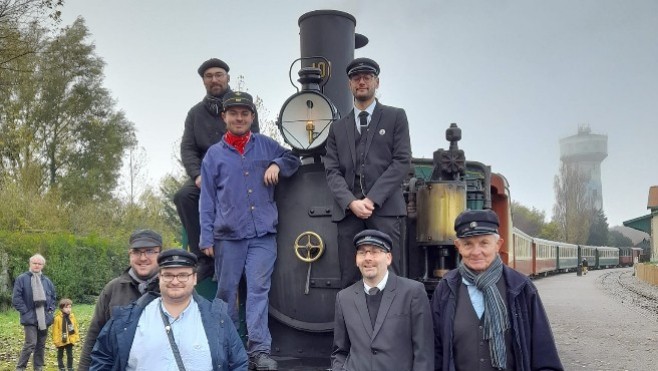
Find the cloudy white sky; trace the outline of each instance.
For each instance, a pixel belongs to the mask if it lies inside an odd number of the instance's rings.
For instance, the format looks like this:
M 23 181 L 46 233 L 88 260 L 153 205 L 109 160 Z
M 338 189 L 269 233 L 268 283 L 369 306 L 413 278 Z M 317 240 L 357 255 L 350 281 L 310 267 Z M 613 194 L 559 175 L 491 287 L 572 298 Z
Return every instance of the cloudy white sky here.
M 649 186 L 658 184 L 658 2 L 651 0 L 584 0 L 448 1 L 426 0 L 403 1 L 375 0 L 325 1 L 113 0 L 66 0 L 62 25 L 70 24 L 79 15 L 85 19 L 98 54 L 107 62 L 105 84 L 129 119 L 136 124 L 138 139 L 147 152 L 149 177 L 154 185 L 167 173 L 180 171 L 175 159 L 186 113 L 205 93 L 196 69 L 202 61 L 215 56 L 229 62 L 233 78 L 243 74 L 248 90 L 262 98 L 273 119 L 286 99 L 295 91 L 287 80 L 290 63 L 299 56 L 298 18 L 308 11 L 320 9 L 343 10 L 357 18 L 356 31 L 367 36 L 371 42 L 355 54 L 376 59 L 382 67 L 379 96 L 382 103 L 405 108 L 409 119 L 414 157 L 430 157 L 438 147 L 447 147 L 443 131 L 454 121 L 464 130 L 461 145 L 468 159 L 483 162 L 508 178 L 513 199 L 551 214 L 554 201 L 553 180 L 559 168 L 559 139 L 576 133 L 579 125 L 588 123 L 594 133 L 608 135 L 608 157 L 602 164 L 603 206 L 611 226 L 645 214 Z

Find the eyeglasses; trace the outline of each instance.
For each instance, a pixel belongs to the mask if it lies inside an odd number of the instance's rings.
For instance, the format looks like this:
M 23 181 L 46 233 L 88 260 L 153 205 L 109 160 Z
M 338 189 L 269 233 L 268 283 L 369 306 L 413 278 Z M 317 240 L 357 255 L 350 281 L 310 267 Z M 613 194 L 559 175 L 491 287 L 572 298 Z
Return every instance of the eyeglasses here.
M 130 249 L 130 254 L 137 257 L 145 256 L 150 258 L 160 253 L 158 249 L 143 249 L 145 250 L 137 249 Z
M 373 257 L 376 257 L 387 252 L 381 249 L 374 249 L 372 250 L 357 250 L 357 256 L 361 257 L 365 257 L 369 252 Z
M 175 275 L 173 274 L 162 274 L 158 277 L 164 282 L 168 282 L 166 283 L 172 282 L 176 277 L 180 283 L 184 283 L 188 281 L 190 276 L 191 276 L 195 273 L 180 273 Z
M 212 73 L 204 74 L 204 78 L 208 80 L 212 80 L 213 78 L 220 79 L 221 79 L 227 75 L 227 74 L 222 72 L 218 72 L 216 73 Z
M 372 74 L 356 74 L 352 76 L 351 75 L 350 80 L 353 82 L 358 82 L 361 80 L 362 80 L 367 83 L 368 83 L 372 82 L 375 78 L 376 77 Z

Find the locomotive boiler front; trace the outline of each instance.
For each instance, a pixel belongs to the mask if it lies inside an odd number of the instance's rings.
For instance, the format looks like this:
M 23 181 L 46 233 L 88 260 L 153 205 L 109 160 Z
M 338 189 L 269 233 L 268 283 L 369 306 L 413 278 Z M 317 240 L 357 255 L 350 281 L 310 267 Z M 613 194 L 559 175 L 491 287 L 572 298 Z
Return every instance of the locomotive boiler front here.
M 272 335 L 272 355 L 299 358 L 320 358 L 326 361 L 332 350 L 335 296 L 341 288 L 337 249 L 337 228 L 331 217 L 334 200 L 326 180 L 322 158 L 330 125 L 341 113 L 346 114 L 353 107 L 345 73 L 331 74 L 332 68 L 342 72 L 354 56 L 354 48 L 367 44 L 367 38 L 355 34 L 356 20 L 349 14 L 331 10 L 321 10 L 304 14 L 299 18 L 301 54 L 300 82 L 303 87 L 285 102 L 280 112 L 277 124 L 285 140 L 302 159 L 302 164 L 294 176 L 280 181 L 275 192 L 279 216 L 277 239 L 278 251 L 269 298 L 270 328 Z

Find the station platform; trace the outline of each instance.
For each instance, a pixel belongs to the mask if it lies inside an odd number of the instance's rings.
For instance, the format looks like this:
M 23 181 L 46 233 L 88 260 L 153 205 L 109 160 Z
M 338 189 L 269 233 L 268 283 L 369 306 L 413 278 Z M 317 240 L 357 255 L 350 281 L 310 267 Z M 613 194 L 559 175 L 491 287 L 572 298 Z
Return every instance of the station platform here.
M 658 368 L 658 288 L 638 280 L 633 275 L 633 268 L 610 269 L 590 271 L 587 275 L 579 276 L 574 273 L 566 273 L 538 279 L 534 281 L 538 289 L 551 323 L 560 356 L 565 370 L 654 370 Z

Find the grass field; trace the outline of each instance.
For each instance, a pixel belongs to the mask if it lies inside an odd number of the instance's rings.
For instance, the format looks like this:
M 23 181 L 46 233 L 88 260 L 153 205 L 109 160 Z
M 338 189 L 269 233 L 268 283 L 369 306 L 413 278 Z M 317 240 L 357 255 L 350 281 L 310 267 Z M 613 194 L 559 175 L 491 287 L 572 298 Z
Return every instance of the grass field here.
M 18 312 L 14 310 L 0 313 L 0 370 L 5 371 L 14 370 L 16 362 L 22 348 L 24 337 L 23 328 L 19 322 Z M 74 366 L 76 369 L 81 349 L 83 340 L 86 335 L 87 329 L 93 313 L 94 305 L 78 305 L 74 304 L 73 309 L 79 328 L 81 341 L 74 348 Z M 57 351 L 52 341 L 52 334 L 49 328 L 49 332 L 46 344 L 45 355 L 46 371 L 57 371 Z M 32 358 L 28 365 L 28 370 L 32 370 Z

